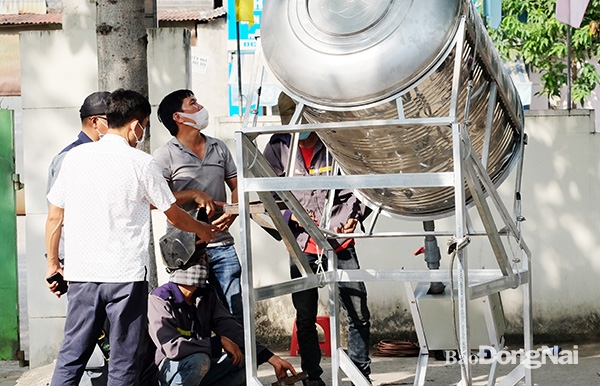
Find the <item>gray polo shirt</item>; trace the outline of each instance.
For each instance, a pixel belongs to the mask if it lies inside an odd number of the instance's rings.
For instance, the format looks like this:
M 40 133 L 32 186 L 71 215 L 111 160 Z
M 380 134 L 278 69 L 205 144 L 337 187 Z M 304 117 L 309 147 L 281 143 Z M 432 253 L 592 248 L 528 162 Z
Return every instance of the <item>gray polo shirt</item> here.
M 203 191 L 212 197 L 214 201 L 227 202 L 227 194 L 225 180 L 237 177 L 237 169 L 231 153 L 223 141 L 200 133 L 206 140 L 206 151 L 205 156 L 202 160 L 193 152 L 187 148 L 175 137 L 154 151 L 153 156 L 157 163 L 161 166 L 163 174 L 173 192 L 185 190 L 196 189 Z M 229 232 L 221 232 L 216 235 L 216 239 L 207 246 L 209 247 L 234 244 L 234 240 Z M 183 206 L 184 210 L 191 211 L 196 207 L 195 203 L 191 202 Z

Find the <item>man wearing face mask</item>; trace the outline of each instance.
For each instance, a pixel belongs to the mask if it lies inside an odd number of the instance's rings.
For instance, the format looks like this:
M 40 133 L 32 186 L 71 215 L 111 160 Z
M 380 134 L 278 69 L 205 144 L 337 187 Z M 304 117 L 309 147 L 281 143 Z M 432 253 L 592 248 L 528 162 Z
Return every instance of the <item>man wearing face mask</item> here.
M 210 269 L 209 281 L 215 288 L 222 302 L 241 325 L 243 317 L 240 280 L 241 272 L 240 262 L 234 247 L 234 240 L 228 229 L 237 216 L 230 214 L 218 214 L 215 206 L 223 206 L 227 200 L 227 187 L 231 192 L 231 203 L 237 203 L 237 169 L 231 153 L 223 141 L 206 135 L 200 132 L 208 126 L 209 118 L 207 109 L 199 103 L 191 90 L 182 89 L 173 92 L 164 97 L 159 105 L 157 114 L 159 119 L 174 137 L 156 150 L 153 155 L 158 164 L 163 168 L 163 174 L 177 199 L 177 204 L 189 212 L 195 211 L 198 205 L 205 207 L 210 221 L 218 230 L 216 237 L 206 248 L 207 259 Z M 192 194 L 202 195 L 203 199 L 193 199 Z
M 109 128 L 102 140 L 81 145 L 68 152 L 63 161 L 60 172 L 46 198 L 50 202 L 46 224 L 47 278 L 58 272 L 69 282 L 68 305 L 63 342 L 58 355 L 51 386 L 77 385 L 87 362 L 91 355 L 105 319 L 109 319 L 111 351 L 108 373 L 108 384 L 112 386 L 137 384 L 140 346 L 147 327 L 148 268 L 149 262 L 150 216 L 152 207 L 162 211 L 173 225 L 182 230 L 195 233 L 202 243 L 214 239 L 213 226 L 196 220 L 175 204 L 176 200 L 165 181 L 159 167 L 151 156 L 141 150 L 133 149 L 143 138 L 151 110 L 148 100 L 135 91 L 118 89 L 106 97 L 106 112 Z M 58 260 L 58 247 L 64 221 L 65 251 L 64 270 Z M 58 282 L 47 283 L 50 291 L 60 297 Z
M 362 282 L 339 282 L 339 295 L 342 305 L 348 314 L 348 356 L 368 381 L 371 372 L 369 352 L 370 344 L 370 312 L 368 308 L 366 285 Z M 300 351 L 302 370 L 308 374 L 307 386 L 325 386 L 321 376 L 323 372 L 320 362 L 321 354 L 316 326 L 318 306 L 318 288 L 292 293 L 293 304 L 296 310 L 297 337 Z M 300 132 L 296 157 L 292 162 L 293 167 L 291 175 L 307 177 L 331 174 L 333 160 L 323 143 L 315 132 Z M 371 211 L 357 199 L 349 189 L 335 190 L 331 211 L 330 230 L 340 234 L 352 234 Z M 290 134 L 273 134 L 265 148 L 264 155 L 278 176 L 285 176 L 291 151 L 292 138 Z M 317 272 L 319 268 L 321 250 L 299 222 L 290 210 L 285 210 L 284 215 L 313 272 Z M 323 215 L 326 210 L 326 202 L 329 190 L 297 190 L 293 193 L 306 211 L 317 224 L 322 222 Z M 338 269 L 359 269 L 360 267 L 355 247 L 355 240 L 351 238 L 337 238 L 329 241 L 337 254 Z M 288 95 L 281 93 L 278 100 L 278 104 L 282 125 L 289 124 L 296 108 L 296 104 Z M 290 262 L 291 278 L 301 277 L 301 273 L 295 264 Z M 323 270 L 327 270 L 327 261 L 323 258 L 322 265 Z
M 111 93 L 107 92 L 94 92 L 86 97 L 80 108 L 81 130 L 76 140 L 60 151 L 53 159 L 48 169 L 47 188 L 45 193 L 48 193 L 58 174 L 63 159 L 68 151 L 77 146 L 82 144 L 99 140 L 106 132 L 108 128 L 106 117 L 106 97 Z
M 106 113 L 106 99 L 110 92 L 94 92 L 86 97 L 79 110 L 81 122 L 81 130 L 76 140 L 60 151 L 53 159 L 48 169 L 48 173 L 46 194 L 49 192 L 58 175 L 62 162 L 68 151 L 82 144 L 97 141 L 107 132 L 108 128 Z M 107 379 L 107 365 L 105 356 L 98 346 L 95 350 L 87 365 L 79 386 L 99 386 L 106 385 Z M 64 233 L 61 233 L 61 239 L 59 245 L 59 260 L 62 266 L 64 259 Z M 100 336 L 105 336 L 103 332 Z

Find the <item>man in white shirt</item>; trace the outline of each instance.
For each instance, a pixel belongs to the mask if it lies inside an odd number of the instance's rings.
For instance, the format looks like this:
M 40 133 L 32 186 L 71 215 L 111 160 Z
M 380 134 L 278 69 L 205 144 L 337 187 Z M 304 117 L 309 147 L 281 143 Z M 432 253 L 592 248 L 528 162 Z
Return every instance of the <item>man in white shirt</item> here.
M 147 326 L 147 267 L 149 262 L 150 214 L 151 207 L 163 211 L 173 225 L 183 230 L 196 233 L 201 241 L 208 241 L 214 238 L 213 227 L 194 219 L 175 204 L 175 199 L 163 177 L 159 167 L 150 155 L 134 148 L 143 141 L 151 110 L 148 100 L 135 91 L 119 89 L 107 96 L 107 115 L 109 130 L 100 141 L 81 145 L 68 152 L 64 159 L 60 172 L 47 197 L 50 203 L 46 226 L 47 278 L 59 271 L 69 283 L 69 301 L 65 326 L 65 337 L 58 355 L 52 385 L 77 385 L 106 317 L 110 322 L 111 358 L 109 364 L 109 385 L 135 385 L 137 378 L 138 347 Z M 63 272 L 58 259 L 58 248 L 63 222 L 65 235 L 64 244 L 65 256 Z M 59 296 L 57 281 L 48 284 L 49 290 Z
M 49 191 L 58 175 L 63 159 L 70 150 L 82 144 L 97 141 L 104 135 L 108 129 L 106 114 L 106 98 L 111 93 L 104 91 L 99 92 L 95 92 L 87 96 L 80 107 L 81 130 L 78 135 L 76 140 L 71 143 L 61 150 L 53 159 L 48 169 L 48 173 L 46 195 Z M 106 386 L 108 366 L 106 345 L 102 346 L 104 350 L 98 345 L 87 364 L 79 386 Z M 59 259 L 62 265 L 64 258 L 64 253 L 63 244 L 64 232 L 62 232 L 59 247 Z M 100 335 L 101 339 L 107 341 L 107 337 L 104 332 L 108 330 L 107 322 L 104 326 L 104 330 Z

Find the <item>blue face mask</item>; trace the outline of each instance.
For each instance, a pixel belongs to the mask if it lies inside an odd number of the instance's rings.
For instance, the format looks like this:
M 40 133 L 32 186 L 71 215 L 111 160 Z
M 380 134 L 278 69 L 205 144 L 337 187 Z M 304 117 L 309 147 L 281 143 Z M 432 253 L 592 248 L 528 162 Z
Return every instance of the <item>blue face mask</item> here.
M 308 138 L 310 136 L 311 132 L 300 132 L 298 136 L 299 138 L 299 140 L 304 140 Z

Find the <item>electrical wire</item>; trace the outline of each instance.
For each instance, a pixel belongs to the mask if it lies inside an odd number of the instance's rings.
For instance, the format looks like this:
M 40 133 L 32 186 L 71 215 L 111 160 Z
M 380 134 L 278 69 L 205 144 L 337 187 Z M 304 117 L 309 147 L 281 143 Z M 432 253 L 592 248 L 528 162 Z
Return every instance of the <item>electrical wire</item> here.
M 378 356 L 397 357 L 402 357 L 417 356 L 420 351 L 420 347 L 416 343 L 408 341 L 392 340 L 382 340 L 377 344 L 373 346 L 378 351 L 374 354 Z
M 420 347 L 416 341 L 411 340 L 400 340 L 385 339 L 380 341 L 380 342 L 373 346 L 378 351 L 373 355 L 382 356 L 391 356 L 402 357 L 415 356 L 419 355 L 420 351 Z M 409 339 L 412 337 L 416 340 L 416 335 L 413 335 L 414 331 L 414 325 L 411 326 L 409 333 Z

